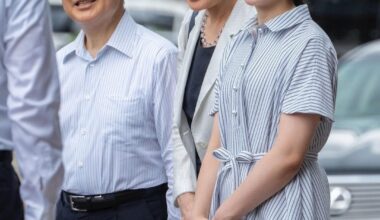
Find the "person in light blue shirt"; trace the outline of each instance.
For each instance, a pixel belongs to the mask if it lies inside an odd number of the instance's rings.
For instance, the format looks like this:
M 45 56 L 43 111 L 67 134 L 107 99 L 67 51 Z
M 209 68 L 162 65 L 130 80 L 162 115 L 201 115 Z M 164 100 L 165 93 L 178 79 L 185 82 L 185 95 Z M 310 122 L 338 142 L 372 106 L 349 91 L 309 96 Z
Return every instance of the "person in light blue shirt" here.
M 65 176 L 61 198 L 58 204 L 57 219 L 81 219 L 85 216 L 91 219 L 111 219 L 115 218 L 136 220 L 153 219 L 176 219 L 176 212 L 171 200 L 172 170 L 170 140 L 172 107 L 176 78 L 176 68 L 177 50 L 171 43 L 136 23 L 124 9 L 122 0 L 71 1 L 63 0 L 63 6 L 68 15 L 81 26 L 82 30 L 74 41 L 59 51 L 57 55 L 58 61 L 62 100 L 60 113 L 62 134 L 64 145 L 63 159 L 65 168 Z
M 46 0 L 0 0 L 0 7 L 0 153 L 0 220 L 50 220 L 54 218 L 56 202 L 62 182 L 63 170 L 61 156 L 62 146 L 58 120 L 59 99 L 59 86 L 57 69 L 51 33 L 51 27 L 48 13 L 49 8 Z M 17 176 L 11 163 L 13 150 L 16 155 L 18 168 L 22 177 L 21 187 Z

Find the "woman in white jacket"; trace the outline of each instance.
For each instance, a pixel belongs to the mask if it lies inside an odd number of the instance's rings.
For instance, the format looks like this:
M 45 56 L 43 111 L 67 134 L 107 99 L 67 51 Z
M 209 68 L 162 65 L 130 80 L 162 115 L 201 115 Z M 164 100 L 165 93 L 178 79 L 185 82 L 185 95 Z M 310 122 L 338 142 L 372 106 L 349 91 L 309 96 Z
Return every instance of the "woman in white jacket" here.
M 212 130 L 213 119 L 209 114 L 214 102 L 214 86 L 221 62 L 223 52 L 227 44 L 233 35 L 237 34 L 246 22 L 255 15 L 255 10 L 246 4 L 241 0 L 189 0 L 187 1 L 191 9 L 184 19 L 179 36 L 179 72 L 174 109 L 174 115 L 172 135 L 172 141 L 174 148 L 174 183 L 175 203 L 181 208 L 182 219 L 189 219 L 191 215 L 191 211 L 193 206 L 197 175 L 202 160 L 205 154 L 208 141 Z

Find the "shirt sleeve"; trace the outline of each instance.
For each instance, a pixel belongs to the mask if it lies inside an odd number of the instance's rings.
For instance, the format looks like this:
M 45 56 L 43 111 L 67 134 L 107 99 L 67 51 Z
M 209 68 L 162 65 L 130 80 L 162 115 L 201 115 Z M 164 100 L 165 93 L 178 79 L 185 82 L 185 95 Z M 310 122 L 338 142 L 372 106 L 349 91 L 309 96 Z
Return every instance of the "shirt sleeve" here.
M 25 220 L 47 220 L 54 219 L 55 207 L 61 184 L 63 173 L 61 158 L 62 147 L 58 120 L 59 96 L 59 88 L 55 54 L 51 36 L 51 26 L 48 11 L 47 1 L 35 0 L 22 0 L 18 1 L 6 0 L 7 19 L 8 23 L 4 37 L 5 53 L 4 62 L 7 75 L 9 92 L 8 103 L 8 112 L 12 122 L 11 128 L 14 147 L 18 165 L 22 177 L 21 196 L 25 205 Z
M 190 157 L 183 142 L 180 134 L 179 127 L 176 122 L 173 121 L 171 139 L 171 145 L 173 148 L 173 193 L 174 205 L 178 207 L 177 198 L 181 195 L 187 192 L 195 192 L 196 180 L 196 172 Z M 194 10 L 189 9 L 184 18 L 179 32 L 178 43 L 178 57 L 177 62 L 178 78 L 178 82 L 182 81 L 181 77 L 184 77 L 183 70 L 183 60 L 185 56 L 188 41 L 189 33 L 189 26 L 190 20 Z M 173 114 L 174 118 L 181 118 L 181 114 L 183 113 L 181 105 L 183 101 L 177 96 L 175 99 L 174 110 Z M 176 94 L 181 88 L 179 88 L 180 85 L 177 84 Z
M 179 218 L 179 211 L 174 207 L 173 188 L 173 166 L 172 155 L 173 151 L 170 139 L 171 135 L 174 93 L 175 93 L 177 69 L 177 51 L 173 49 L 170 52 L 166 52 L 156 63 L 155 74 L 156 76 L 154 94 L 154 111 L 155 125 L 159 143 L 161 147 L 161 154 L 163 159 L 168 180 L 168 185 L 169 189 L 167 193 L 167 202 L 169 219 L 175 219 Z
M 323 40 L 319 39 L 314 39 L 309 41 L 301 55 L 290 79 L 283 101 L 282 108 L 282 112 L 286 114 L 302 113 L 309 114 L 315 114 L 320 115 L 323 119 L 327 119 L 333 122 L 334 116 L 336 94 L 336 78 L 337 60 L 335 51 L 332 46 L 327 46 Z

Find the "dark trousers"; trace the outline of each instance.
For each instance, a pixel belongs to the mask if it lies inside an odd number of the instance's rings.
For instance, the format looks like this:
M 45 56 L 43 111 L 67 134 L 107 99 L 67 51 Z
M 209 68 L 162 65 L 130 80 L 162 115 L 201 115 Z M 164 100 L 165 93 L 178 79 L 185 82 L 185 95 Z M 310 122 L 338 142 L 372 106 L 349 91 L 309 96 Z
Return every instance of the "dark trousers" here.
M 130 202 L 125 203 L 113 208 L 103 210 L 87 212 L 78 212 L 72 211 L 69 205 L 64 200 L 62 196 L 59 201 L 57 207 L 57 216 L 56 220 L 167 220 L 167 210 L 166 197 L 165 193 L 161 193 L 156 195 L 152 195 L 146 198 Z
M 0 220 L 23 220 L 24 218 L 23 205 L 20 196 L 20 190 L 19 192 L 20 183 L 11 163 L 11 155 L 10 158 L 4 159 L 3 157 L 0 161 Z M 0 154 L 5 154 L 1 150 Z

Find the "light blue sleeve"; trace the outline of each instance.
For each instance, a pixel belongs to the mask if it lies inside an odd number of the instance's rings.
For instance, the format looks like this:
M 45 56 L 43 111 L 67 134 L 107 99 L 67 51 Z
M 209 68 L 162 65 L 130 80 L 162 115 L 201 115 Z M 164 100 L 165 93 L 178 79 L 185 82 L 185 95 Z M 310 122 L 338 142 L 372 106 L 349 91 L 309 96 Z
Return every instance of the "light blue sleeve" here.
M 327 45 L 322 39 L 312 39 L 307 44 L 301 55 L 290 80 L 282 104 L 282 112 L 288 114 L 300 113 L 309 114 L 315 114 L 320 115 L 323 119 L 327 119 L 333 121 L 334 117 L 334 112 L 335 106 L 337 77 L 336 76 L 337 60 L 335 50 Z
M 59 86 L 56 63 L 55 52 L 53 45 L 48 3 L 44 0 L 4 0 L 7 8 L 6 19 L 8 21 L 3 40 L 5 46 L 4 63 L 7 75 L 9 93 L 8 102 L 8 112 L 12 122 L 11 128 L 14 147 L 21 175 L 23 179 L 21 187 L 21 196 L 25 205 L 25 220 L 49 220 L 54 218 L 57 198 L 60 190 L 63 174 L 61 155 L 62 147 L 58 121 L 59 97 Z
M 180 219 L 180 214 L 178 209 L 174 207 L 173 188 L 174 183 L 173 178 L 173 166 L 172 155 L 173 151 L 171 143 L 171 138 L 173 107 L 173 103 L 175 94 L 177 70 L 177 51 L 173 49 L 168 52 L 166 52 L 156 65 L 155 71 L 156 79 L 154 94 L 154 114 L 156 131 L 159 143 L 161 147 L 161 153 L 165 166 L 168 182 L 167 202 L 168 210 L 168 219 Z

